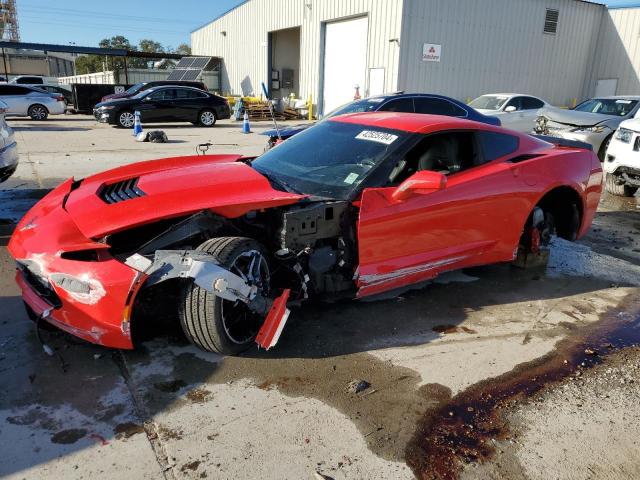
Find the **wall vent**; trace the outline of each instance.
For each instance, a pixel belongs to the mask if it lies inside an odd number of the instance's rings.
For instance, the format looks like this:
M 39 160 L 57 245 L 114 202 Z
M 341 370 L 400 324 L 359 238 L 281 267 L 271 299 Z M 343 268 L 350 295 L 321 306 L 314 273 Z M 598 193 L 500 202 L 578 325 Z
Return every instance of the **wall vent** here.
M 549 34 L 556 34 L 558 25 L 559 17 L 559 10 L 551 9 L 546 9 L 546 13 L 544 25 L 544 33 Z

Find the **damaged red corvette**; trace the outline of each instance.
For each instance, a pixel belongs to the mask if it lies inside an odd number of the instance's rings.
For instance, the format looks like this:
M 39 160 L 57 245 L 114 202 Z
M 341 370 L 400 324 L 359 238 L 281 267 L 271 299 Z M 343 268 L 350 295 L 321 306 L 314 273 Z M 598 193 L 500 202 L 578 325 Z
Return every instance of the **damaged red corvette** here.
M 224 354 L 238 353 L 255 342 L 266 349 L 276 344 L 293 304 L 308 298 L 367 297 L 431 279 L 443 271 L 499 262 L 526 263 L 545 252 L 553 234 L 572 241 L 587 233 L 600 198 L 602 174 L 598 157 L 582 144 L 537 138 L 496 127 L 455 118 L 385 112 L 346 115 L 320 123 L 257 158 L 226 155 L 179 157 L 128 165 L 81 180 L 70 179 L 51 192 L 24 217 L 15 230 L 8 249 L 17 261 L 17 279 L 30 315 L 96 344 L 119 348 L 133 348 L 137 323 L 152 306 L 172 313 L 189 339 L 201 348 Z

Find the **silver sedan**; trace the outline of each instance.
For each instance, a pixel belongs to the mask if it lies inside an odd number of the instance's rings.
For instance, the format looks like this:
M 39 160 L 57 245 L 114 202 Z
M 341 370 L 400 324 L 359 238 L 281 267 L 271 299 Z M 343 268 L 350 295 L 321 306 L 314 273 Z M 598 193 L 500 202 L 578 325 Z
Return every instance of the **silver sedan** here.
M 4 102 L 7 106 L 6 116 L 28 116 L 35 120 L 46 120 L 49 115 L 65 114 L 66 104 L 63 94 L 53 94 L 22 85 L 4 84 L 0 84 L 0 101 Z

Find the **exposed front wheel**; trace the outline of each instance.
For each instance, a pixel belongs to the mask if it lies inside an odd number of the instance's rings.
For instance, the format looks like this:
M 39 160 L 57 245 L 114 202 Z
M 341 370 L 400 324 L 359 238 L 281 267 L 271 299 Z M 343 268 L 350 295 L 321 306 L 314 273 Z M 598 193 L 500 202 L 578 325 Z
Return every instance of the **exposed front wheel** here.
M 134 114 L 130 111 L 123 111 L 118 114 L 117 121 L 118 126 L 125 128 L 133 128 L 135 122 L 135 118 Z
M 639 188 L 626 185 L 623 183 L 618 183 L 618 176 L 614 174 L 607 173 L 605 179 L 605 188 L 608 193 L 618 196 L 629 197 L 633 197 Z
M 602 143 L 600 148 L 598 152 L 598 155 L 600 162 L 604 162 L 607 150 L 611 141 L 612 136 L 608 136 Z
M 42 121 L 47 119 L 49 113 L 46 107 L 40 104 L 36 104 L 29 107 L 28 111 L 28 115 L 32 120 Z
M 251 346 L 264 320 L 262 316 L 251 311 L 244 302 L 238 300 L 234 302 L 223 299 L 204 289 L 192 282 L 184 288 L 180 311 L 180 320 L 183 331 L 190 341 L 202 349 L 225 355 L 232 355 L 242 352 Z M 270 273 L 263 247 L 254 240 L 242 237 L 223 237 L 209 240 L 199 246 L 198 250 L 211 254 L 220 265 L 257 287 L 258 295 L 268 296 L 270 285 Z
M 213 127 L 217 121 L 217 117 L 215 113 L 211 110 L 204 110 L 200 112 L 198 119 L 200 125 L 206 127 Z

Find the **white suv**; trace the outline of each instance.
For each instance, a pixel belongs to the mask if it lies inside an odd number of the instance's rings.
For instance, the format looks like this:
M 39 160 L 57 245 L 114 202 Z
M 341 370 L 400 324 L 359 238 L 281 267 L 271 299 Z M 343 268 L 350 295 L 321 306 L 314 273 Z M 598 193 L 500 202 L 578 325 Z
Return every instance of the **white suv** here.
M 640 187 L 640 118 L 633 118 L 622 122 L 614 134 L 608 147 L 603 164 L 603 169 L 605 173 L 605 188 L 609 193 L 620 196 L 633 197 Z

